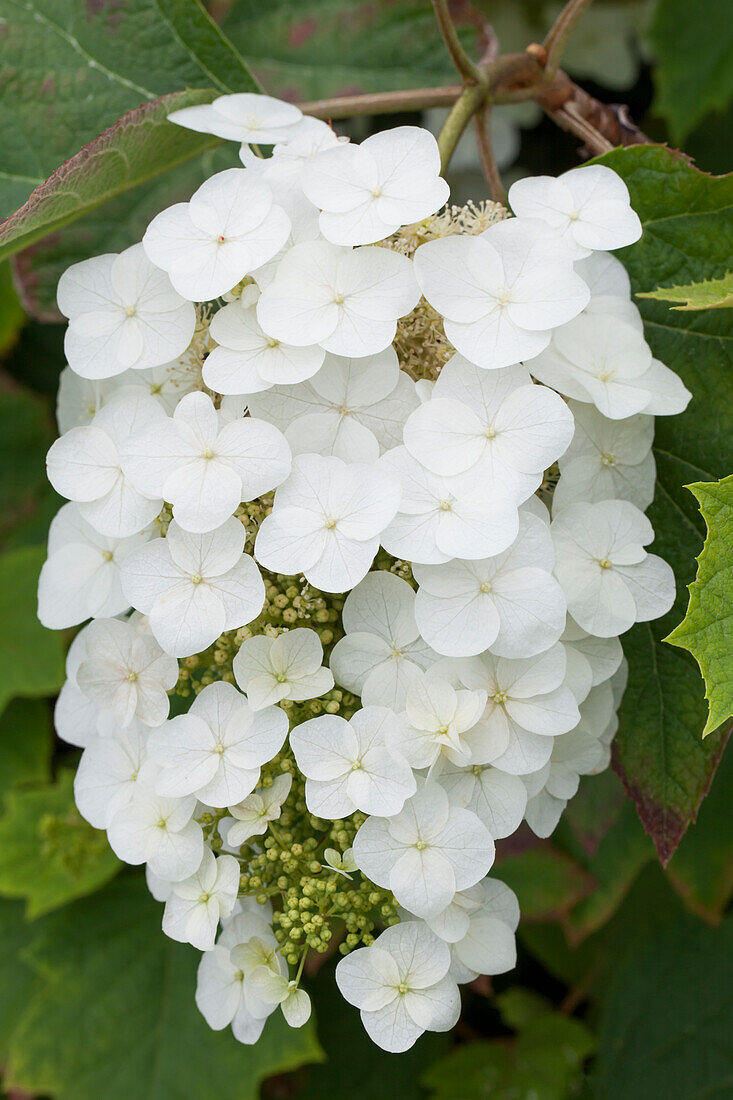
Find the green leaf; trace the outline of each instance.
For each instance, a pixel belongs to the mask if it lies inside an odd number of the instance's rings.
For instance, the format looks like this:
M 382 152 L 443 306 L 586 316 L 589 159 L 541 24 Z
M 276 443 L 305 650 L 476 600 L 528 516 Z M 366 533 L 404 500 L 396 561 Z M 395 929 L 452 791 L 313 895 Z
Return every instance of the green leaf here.
M 53 744 L 53 735 L 49 706 L 42 700 L 15 699 L 8 704 L 0 716 L 0 800 L 12 788 L 48 780 L 50 773 L 50 763 Z
M 661 287 L 654 291 L 639 294 L 638 298 L 649 298 L 669 302 L 683 303 L 669 307 L 678 311 L 689 311 L 713 308 L 733 308 L 733 274 L 728 273 L 721 278 L 707 280 L 682 286 Z
M 209 101 L 222 92 L 260 90 L 242 58 L 196 0 L 99 0 L 0 0 L 0 62 L 5 76 L 0 88 L 0 130 L 3 134 L 4 165 L 0 171 L 0 217 L 22 207 L 0 227 L 0 257 L 10 255 L 117 194 L 184 161 L 219 141 L 167 123 L 165 115 L 176 108 Z M 36 187 L 27 204 L 21 205 Z
M 44 983 L 38 975 L 21 957 L 22 951 L 27 948 L 39 925 L 25 922 L 22 904 L 17 902 L 0 901 L 0 940 L 3 946 L 0 956 L 0 1060 L 5 1061 L 13 1034 L 25 1009 L 35 995 L 42 990 Z
M 312 1022 L 297 1030 L 289 1029 L 279 1012 L 267 1024 L 260 1040 L 252 1048 L 236 1043 L 229 1030 L 213 1033 L 199 1014 L 194 1002 L 196 964 L 200 953 L 166 938 L 161 931 L 161 907 L 149 897 L 141 874 L 125 874 L 92 898 L 77 902 L 44 919 L 24 958 L 46 981 L 46 986 L 23 1014 L 11 1040 L 7 1064 L 7 1083 L 34 1093 L 51 1093 L 56 1100 L 188 1100 L 192 1097 L 257 1100 L 261 1079 L 322 1057 Z
M 68 266 L 91 256 L 120 251 L 140 240 L 148 224 L 157 213 L 175 203 L 188 200 L 201 183 L 215 172 L 241 164 L 235 146 L 230 142 L 209 150 L 189 161 L 117 196 L 70 225 L 30 246 L 12 259 L 16 280 L 21 287 L 26 308 L 33 317 L 44 322 L 63 320 L 56 304 L 56 291 L 59 278 Z
M 690 909 L 713 924 L 720 920 L 733 894 L 733 799 L 729 796 L 733 786 L 733 752 L 729 751 L 724 754 L 716 773 L 709 793 L 703 802 L 696 821 L 688 830 L 668 865 L 667 874 L 669 880 Z
M 623 787 L 618 777 L 610 768 L 596 775 L 581 776 L 578 793 L 569 801 L 560 823 L 561 828 L 569 827 L 575 840 L 578 856 L 593 857 L 597 852 L 600 844 L 618 818 L 626 801 Z M 571 853 L 575 855 L 575 849 L 571 849 Z
M 704 797 L 722 749 L 722 735 L 699 739 L 707 717 L 703 686 L 697 667 L 688 655 L 661 642 L 684 615 L 687 584 L 693 580 L 695 559 L 703 544 L 704 524 L 685 485 L 691 481 L 720 479 L 733 468 L 733 450 L 727 412 L 733 405 L 733 311 L 717 310 L 695 313 L 669 311 L 663 303 L 645 299 L 640 303 L 647 339 L 655 355 L 680 375 L 694 397 L 684 415 L 656 418 L 654 451 L 657 465 L 657 493 L 648 514 L 657 535 L 651 549 L 672 564 L 677 580 L 677 600 L 671 613 L 651 624 L 638 624 L 622 638 L 629 665 L 629 681 L 620 712 L 620 727 L 614 746 L 614 762 L 663 861 L 667 862 Z M 651 290 L 661 283 L 688 283 L 721 276 L 728 270 L 733 226 L 733 176 L 711 177 L 698 172 L 685 158 L 662 147 L 639 146 L 611 152 L 598 159 L 618 172 L 629 186 L 632 202 L 645 228 L 640 242 L 617 253 L 630 274 L 633 292 Z
M 691 652 L 700 666 L 705 683 L 709 709 L 708 717 L 702 736 L 708 735 L 733 714 L 733 474 L 716 483 L 695 483 L 687 486 L 697 499 L 708 528 L 708 534 L 703 549 L 698 557 L 698 569 L 695 581 L 689 586 L 690 600 L 685 618 L 667 637 L 667 642 Z
M 733 1023 L 733 921 L 729 918 L 717 930 L 702 926 L 676 925 L 632 954 L 618 967 L 601 1009 L 596 1087 L 599 1100 L 649 1100 L 656 1097 L 672 1100 L 729 1096 L 733 1079 L 733 1049 L 729 1040 Z
M 506 883 L 517 895 L 524 920 L 546 920 L 555 919 L 568 912 L 573 905 L 588 894 L 594 887 L 594 881 L 581 864 L 546 841 L 537 846 L 499 860 L 491 874 Z
M 64 647 L 59 634 L 45 630 L 36 619 L 36 590 L 41 566 L 45 558 L 45 548 L 33 547 L 14 550 L 0 556 L 0 711 L 7 701 L 16 695 L 35 698 L 53 693 L 59 689 L 64 679 Z
M 578 1020 L 564 1017 L 554 1012 L 551 1005 L 528 991 L 514 990 L 511 1003 L 507 994 L 497 999 L 514 1019 L 517 1007 L 517 994 L 526 994 L 524 1008 L 528 1007 L 530 997 L 533 1011 L 518 1014 L 519 1033 L 513 1041 L 503 1039 L 468 1043 L 429 1068 L 421 1077 L 422 1084 L 432 1089 L 431 1100 L 482 1100 L 485 1096 L 495 1100 L 565 1100 L 576 1092 L 582 1080 L 582 1064 L 595 1048 L 595 1038 L 589 1029 Z
M 657 861 L 652 861 L 642 869 L 616 912 L 603 926 L 578 942 L 569 942 L 560 922 L 519 922 L 518 939 L 523 949 L 529 952 L 549 973 L 569 987 L 578 989 L 584 998 L 590 993 L 594 999 L 601 997 L 623 958 L 660 934 L 672 925 L 682 922 L 692 929 L 700 924 L 699 918 L 691 915 Z
M 689 133 L 709 112 L 726 108 L 733 97 L 733 66 L 729 63 L 733 46 L 733 21 L 728 0 L 707 0 L 702 8 L 686 0 L 659 0 L 649 32 L 653 53 L 657 63 L 654 72 L 656 91 L 655 110 L 667 120 L 674 141 L 680 144 Z
M 367 1036 L 357 1010 L 343 1000 L 336 986 L 332 966 L 324 966 L 315 980 L 307 985 L 312 997 L 318 1025 L 318 1037 L 326 1055 L 325 1063 L 311 1066 L 303 1073 L 298 1074 L 298 1079 L 306 1078 L 302 1090 L 297 1092 L 298 1100 L 338 1100 L 347 1097 L 351 1100 L 374 1100 L 385 1093 L 385 1082 L 389 1081 L 389 1095 L 402 1100 L 423 1100 L 424 1095 L 417 1082 L 423 1067 L 445 1054 L 449 1040 L 447 1035 L 426 1032 L 411 1049 L 397 1058 L 376 1046 Z
M 265 5 L 259 0 L 236 0 L 221 23 L 270 94 L 298 100 L 328 98 L 336 95 L 405 89 L 456 82 L 455 71 L 436 28 L 432 8 L 423 0 L 368 0 L 345 5 L 343 0 L 271 0 Z M 469 28 L 467 36 L 469 44 L 474 35 Z
M 119 871 L 120 865 L 108 846 L 105 834 L 92 828 L 79 814 L 74 805 L 72 770 L 63 769 L 57 783 L 10 791 L 5 795 L 0 823 L 0 896 L 26 899 L 28 917 L 32 919 L 100 888 Z
M 631 803 L 626 799 L 618 817 L 601 841 L 594 857 L 586 862 L 586 869 L 597 882 L 596 888 L 573 908 L 563 922 L 566 933 L 571 942 L 577 942 L 604 925 L 617 910 L 642 867 L 654 858 L 654 848 L 649 838 L 645 834 Z
M 28 514 L 46 490 L 45 455 L 55 436 L 47 405 L 40 397 L 29 390 L 11 389 L 3 392 L 0 404 L 0 540 L 22 518 Z
M 0 259 L 12 255 L 120 194 L 217 144 L 219 140 L 208 135 L 199 135 L 168 122 L 167 115 L 175 109 L 211 101 L 216 93 L 193 91 L 166 95 L 127 112 L 111 127 L 56 169 L 47 180 L 35 189 L 26 203 L 0 225 Z
M 0 264 L 0 357 L 4 356 L 12 347 L 25 321 L 25 315 L 12 281 L 12 273 L 8 263 Z
M 552 1012 L 552 1004 L 544 997 L 534 991 L 518 986 L 514 986 L 495 997 L 502 1019 L 506 1026 L 517 1031 L 521 1031 L 538 1019 L 543 1017 Z

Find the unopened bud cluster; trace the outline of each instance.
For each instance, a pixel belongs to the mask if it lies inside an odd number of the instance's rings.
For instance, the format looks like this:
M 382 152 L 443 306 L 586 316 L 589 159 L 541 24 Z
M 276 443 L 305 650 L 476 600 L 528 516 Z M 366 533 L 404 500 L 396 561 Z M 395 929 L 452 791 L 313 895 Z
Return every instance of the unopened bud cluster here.
M 376 1043 L 393 1052 L 409 1048 L 424 1030 L 448 1031 L 459 1017 L 459 983 L 512 969 L 519 912 L 515 895 L 491 871 L 496 842 L 526 822 L 541 838 L 551 834 L 581 777 L 607 766 L 626 674 L 619 634 L 668 610 L 675 594 L 671 568 L 646 549 L 654 534 L 644 512 L 654 496 L 653 417 L 682 411 L 691 395 L 649 349 L 624 269 L 609 251 L 635 242 L 642 230 L 622 180 L 600 164 L 513 184 L 507 209 L 490 203 L 451 208 L 434 137 L 408 125 L 351 144 L 291 105 L 263 96 L 233 95 L 171 115 L 174 123 L 241 143 L 242 167 L 215 174 L 189 199 L 158 214 L 138 245 L 71 266 L 59 282 L 58 305 L 69 321 L 58 408 L 61 435 L 48 452 L 48 478 L 67 502 L 53 521 L 39 588 L 39 617 L 50 629 L 77 627 L 56 712 L 58 734 L 83 750 L 74 786 L 79 811 L 125 862 L 145 865 L 150 892 L 164 904 L 163 932 L 201 950 L 196 1002 L 210 1025 L 252 1044 L 277 1008 L 295 1028 L 310 1016 L 306 960 L 334 953 L 338 986 Z

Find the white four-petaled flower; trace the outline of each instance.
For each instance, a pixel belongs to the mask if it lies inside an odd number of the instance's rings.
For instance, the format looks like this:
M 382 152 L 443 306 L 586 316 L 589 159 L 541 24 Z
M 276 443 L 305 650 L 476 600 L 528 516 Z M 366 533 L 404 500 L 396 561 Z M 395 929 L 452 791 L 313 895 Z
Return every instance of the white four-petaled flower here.
M 296 346 L 318 344 L 327 351 L 346 357 L 361 357 L 378 353 L 389 346 L 396 332 L 396 322 L 417 304 L 419 293 L 411 261 L 392 251 L 376 247 L 346 248 L 324 241 L 297 244 L 288 251 L 278 265 L 274 280 L 265 287 L 257 305 L 257 318 L 262 328 L 269 336 Z
M 187 656 L 205 649 L 225 630 L 235 629 L 252 621 L 260 613 L 265 597 L 264 584 L 253 558 L 244 553 L 245 533 L 243 526 L 231 517 L 222 526 L 207 534 L 189 534 L 172 521 L 165 538 L 158 538 L 129 554 L 123 563 L 122 586 L 129 603 L 148 616 L 151 631 L 163 649 L 174 656 Z
M 81 516 L 78 504 L 68 503 L 62 507 L 51 522 L 48 537 L 48 557 L 41 570 L 38 592 L 38 616 L 43 625 L 50 629 L 63 629 L 77 625 L 89 618 L 115 616 L 127 610 L 130 605 L 121 588 L 120 567 L 128 553 L 149 540 L 154 532 L 150 529 L 124 538 L 114 538 L 100 534 Z
M 250 705 L 256 710 L 284 700 L 301 701 L 322 696 L 334 687 L 334 679 L 330 670 L 322 666 L 323 648 L 318 636 L 314 631 L 300 627 L 272 638 L 262 634 L 244 640 L 233 661 L 233 673 L 238 684 L 247 695 Z
M 449 976 L 450 950 L 423 922 L 406 921 L 384 931 L 371 946 L 352 953 L 338 963 L 336 981 L 343 996 L 360 1010 L 362 1022 L 373 1041 L 390 1053 L 400 1053 L 410 1048 L 424 1031 L 448 1031 L 457 1021 L 460 1011 L 460 999 L 456 982 Z
M 172 418 L 144 427 L 127 439 L 121 450 L 121 465 L 130 482 L 148 496 L 169 501 L 173 507 L 173 516 L 180 527 L 195 533 L 207 533 L 222 525 L 234 512 L 242 501 L 250 501 L 278 486 L 289 474 L 291 462 L 290 449 L 278 429 L 263 421 L 245 417 L 223 423 L 210 398 L 204 392 L 189 393 L 181 399 Z
M 487 873 L 494 860 L 494 842 L 488 831 L 475 814 L 468 810 L 451 806 L 446 792 L 433 780 L 423 783 L 399 813 L 389 818 L 373 816 L 367 819 L 356 834 L 353 846 L 354 857 L 360 870 L 373 882 L 391 890 L 398 902 L 416 916 L 426 918 L 437 915 L 451 902 L 456 892 L 475 884 Z
M 316 453 L 335 456 L 349 462 L 375 462 L 382 450 L 401 444 L 404 420 L 419 403 L 415 385 L 405 372 L 401 371 L 395 350 L 390 347 L 375 355 L 356 360 L 329 355 L 320 370 L 308 381 L 294 386 L 278 386 L 265 392 L 254 394 L 248 402 L 251 413 L 273 423 L 283 432 L 294 453 Z
M 224 395 L 253 394 L 276 385 L 291 385 L 308 379 L 318 371 L 326 353 L 316 345 L 297 347 L 283 343 L 265 334 L 257 321 L 256 310 L 259 292 L 256 286 L 250 284 L 244 288 L 239 298 L 220 309 L 213 317 L 210 326 L 210 334 L 218 345 L 207 356 L 202 371 L 204 383 L 211 389 Z
M 168 363 L 186 350 L 194 333 L 196 318 L 194 306 L 174 289 L 168 276 L 148 259 L 142 245 L 137 244 L 118 254 L 105 254 L 73 265 L 64 272 L 59 281 L 57 295 L 59 309 L 70 320 L 65 339 L 65 352 L 70 365 L 77 374 L 89 379 L 104 379 L 121 374 L 130 368 L 145 369 Z
M 108 837 L 110 845 L 119 858 L 132 865 L 146 863 L 152 872 L 160 878 L 173 882 L 181 881 L 193 875 L 200 866 L 204 853 L 203 833 L 200 825 L 194 818 L 196 800 L 193 796 L 181 798 L 161 796 L 147 783 L 136 783 L 130 800 L 115 812 L 108 824 Z
M 168 117 L 171 122 L 194 131 L 213 134 L 224 139 L 247 143 L 273 144 L 288 139 L 297 132 L 304 117 L 298 106 L 258 93 L 238 93 L 218 97 L 210 103 L 180 109 L 171 113 Z
M 416 565 L 412 571 L 420 586 L 415 601 L 415 617 L 422 636 L 437 652 L 447 656 L 474 656 L 490 648 L 492 652 L 510 657 L 530 656 L 547 649 L 559 639 L 565 625 L 566 601 L 562 589 L 551 574 L 554 556 L 547 524 L 536 515 L 525 512 L 520 516 L 520 534 L 510 548 L 497 556 L 477 561 L 454 560 L 445 565 Z
M 517 216 L 541 219 L 558 232 L 573 258 L 587 257 L 593 250 L 611 250 L 632 244 L 641 237 L 642 227 L 639 218 L 631 206 L 628 188 L 617 173 L 604 165 L 589 165 L 568 171 L 556 178 L 547 176 L 527 177 L 515 182 L 509 190 L 509 203 Z
M 178 798 L 194 794 L 204 803 L 218 808 L 237 803 L 253 792 L 259 780 L 261 765 L 272 759 L 282 746 L 287 732 L 287 715 L 279 708 L 271 707 L 255 712 L 232 684 L 216 681 L 200 692 L 188 712 L 171 719 L 150 735 L 148 754 L 160 765 L 154 788 L 163 796 Z
M 449 187 L 440 176 L 440 155 L 435 137 L 420 127 L 402 126 L 373 135 L 358 145 L 347 143 L 325 150 L 310 160 L 303 173 L 303 189 L 307 197 L 322 211 L 319 221 L 321 231 L 326 240 L 339 245 L 363 245 L 382 240 L 404 224 L 420 221 L 437 211 L 448 199 Z
M 175 687 L 178 677 L 178 663 L 175 658 L 165 653 L 152 636 L 135 629 L 130 623 L 112 619 L 96 619 L 90 626 L 86 636 L 87 656 L 77 669 L 76 680 L 79 687 L 99 708 L 111 710 L 122 727 L 127 727 L 135 718 L 147 726 L 159 726 L 167 718 L 169 711 L 168 691 Z
M 291 475 L 276 491 L 273 509 L 260 526 L 255 543 L 255 555 L 262 566 L 272 571 L 289 575 L 303 573 L 311 584 L 327 592 L 343 592 L 354 586 L 365 576 L 378 549 L 380 536 L 397 511 L 400 493 L 397 481 L 377 466 L 357 463 L 347 464 L 338 458 L 309 454 L 294 457 Z
M 201 951 L 209 951 L 213 949 L 220 919 L 231 915 L 237 898 L 240 874 L 239 864 L 235 858 L 225 854 L 217 857 L 206 848 L 200 868 L 189 878 L 172 884 L 172 890 L 166 902 L 163 920 L 163 931 L 171 938 L 180 942 L 190 943 Z
M 569 613 L 584 630 L 600 637 L 612 637 L 627 631 L 634 623 L 660 617 L 672 607 L 675 595 L 675 581 L 672 569 L 664 560 L 643 549 L 655 537 L 651 524 L 641 511 L 628 501 L 608 500 L 593 504 L 577 503 L 562 508 L 551 524 L 556 558 L 555 573 L 566 595 Z
M 387 818 L 400 812 L 406 801 L 417 789 L 410 765 L 391 747 L 398 742 L 399 718 L 386 707 L 368 706 L 358 710 L 349 722 L 336 715 L 326 715 L 308 720 L 291 731 L 290 741 L 299 769 L 306 777 L 306 803 L 311 813 L 321 817 L 335 820 L 352 814 L 357 810 Z
M 100 534 L 115 538 L 123 538 L 140 533 L 153 521 L 162 507 L 162 498 L 139 492 L 121 470 L 120 458 L 123 445 L 130 435 L 148 425 L 161 424 L 167 419 L 160 403 L 140 389 L 131 390 L 123 389 L 98 411 L 89 425 L 73 428 L 54 442 L 47 455 L 47 471 L 50 482 L 61 495 L 78 503 L 78 513 Z
M 552 330 L 578 316 L 590 298 L 587 286 L 572 268 L 572 264 L 556 234 L 537 220 L 516 218 L 497 223 L 477 237 L 453 236 L 429 241 L 418 248 L 414 260 L 415 272 L 421 289 L 428 302 L 443 315 L 446 336 L 459 353 L 481 368 L 496 369 L 533 358 L 549 344 Z
M 168 273 L 175 289 L 184 298 L 197 302 L 213 299 L 231 290 L 244 277 L 273 258 L 285 243 L 290 232 L 290 220 L 282 209 L 273 203 L 271 191 L 244 169 L 231 168 L 212 176 L 201 185 L 188 203 L 177 203 L 158 214 L 149 225 L 143 238 L 143 245 L 151 262 Z
M 397 711 L 403 710 L 408 686 L 420 676 L 420 672 L 439 658 L 420 637 L 415 618 L 415 593 L 407 582 L 394 574 L 379 570 L 368 574 L 349 594 L 344 604 L 341 618 L 346 635 L 337 642 L 331 653 L 330 666 L 338 683 L 360 696 L 364 705 L 376 704 L 388 706 Z
M 252 837 L 265 833 L 269 822 L 279 819 L 281 808 L 289 793 L 292 785 L 292 775 L 283 774 L 276 777 L 269 786 L 263 786 L 233 806 L 229 806 L 229 811 L 235 823 L 229 827 L 226 840 L 229 846 L 235 848 L 243 844 Z

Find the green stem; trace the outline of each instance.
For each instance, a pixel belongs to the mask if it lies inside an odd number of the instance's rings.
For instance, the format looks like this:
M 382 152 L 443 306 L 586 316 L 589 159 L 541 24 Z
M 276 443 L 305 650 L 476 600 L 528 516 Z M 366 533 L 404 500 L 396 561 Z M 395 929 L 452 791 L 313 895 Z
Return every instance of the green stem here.
M 479 83 L 481 79 L 480 71 L 463 48 L 450 12 L 448 0 L 432 0 L 435 15 L 438 26 L 454 65 L 456 69 L 465 82 Z
M 308 953 L 308 947 L 306 946 L 303 950 L 299 963 L 295 978 L 296 985 L 298 985 L 300 981 L 303 971 L 305 963 L 306 958 Z
M 591 4 L 593 0 L 569 0 L 558 16 L 553 26 L 545 38 L 544 45 L 547 55 L 545 65 L 546 78 L 551 81 L 556 75 L 560 61 L 568 40 L 573 30 L 585 11 Z
M 487 86 L 479 84 L 472 84 L 466 86 L 451 110 L 438 136 L 438 142 L 441 158 L 441 172 L 446 171 L 459 140 L 474 114 L 482 107 L 487 98 L 488 90 Z

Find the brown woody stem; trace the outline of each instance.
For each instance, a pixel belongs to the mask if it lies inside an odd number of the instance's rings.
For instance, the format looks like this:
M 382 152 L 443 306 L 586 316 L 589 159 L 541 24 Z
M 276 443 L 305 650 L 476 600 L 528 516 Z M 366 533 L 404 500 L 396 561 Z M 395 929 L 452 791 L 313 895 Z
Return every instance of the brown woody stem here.
M 304 114 L 325 120 L 408 111 L 418 111 L 435 107 L 452 106 L 461 94 L 462 88 L 459 84 L 441 87 L 379 93 L 371 93 L 305 102 L 298 104 Z
M 474 116 L 474 123 L 476 131 L 478 146 L 483 172 L 486 179 L 491 197 L 495 202 L 503 202 L 505 198 L 504 188 L 494 155 L 490 134 L 490 106 L 484 105 Z
M 628 145 L 648 142 L 649 138 L 629 119 L 625 106 L 603 104 L 574 83 L 563 71 L 558 71 L 552 80 L 547 80 L 544 62 L 544 47 L 530 47 L 529 51 L 501 56 L 483 71 L 485 84 L 451 85 L 443 87 L 339 97 L 299 104 L 304 113 L 322 119 L 339 119 L 367 115 L 421 110 L 433 107 L 451 107 L 441 153 L 446 164 L 461 134 L 475 113 L 484 105 L 533 100 L 562 128 L 578 136 L 593 154 L 604 152 L 617 145 Z

